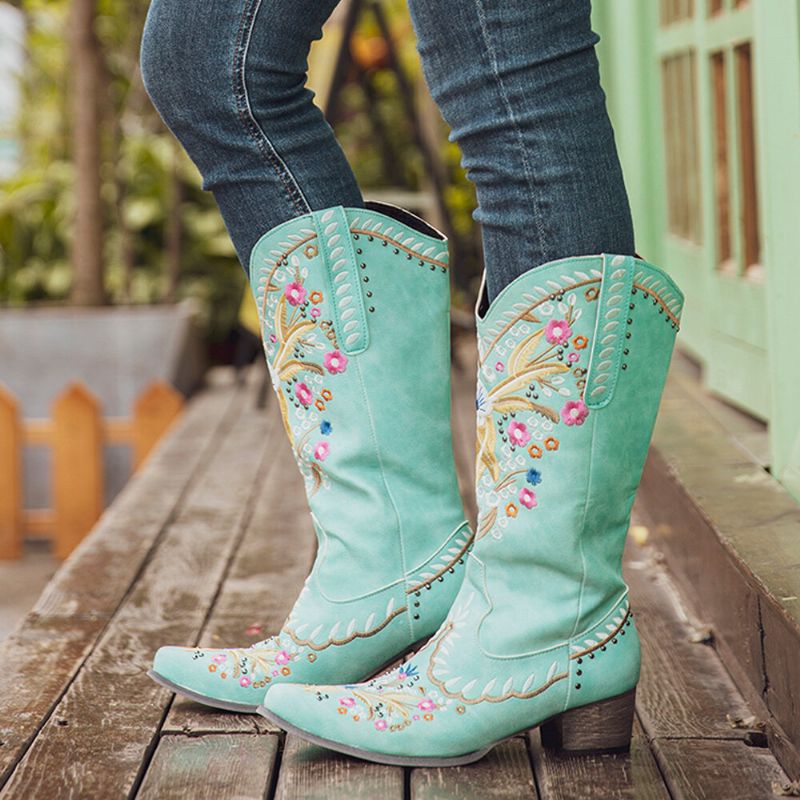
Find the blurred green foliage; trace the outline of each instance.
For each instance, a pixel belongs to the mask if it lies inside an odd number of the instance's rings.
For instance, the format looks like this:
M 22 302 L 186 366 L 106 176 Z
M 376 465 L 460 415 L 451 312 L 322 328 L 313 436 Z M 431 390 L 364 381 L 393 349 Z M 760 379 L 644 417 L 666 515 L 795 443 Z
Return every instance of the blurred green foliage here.
M 137 64 L 141 31 L 149 2 L 145 0 L 98 0 L 96 31 L 103 49 L 108 97 L 104 109 L 102 165 L 105 237 L 106 288 L 111 302 L 158 303 L 168 295 L 168 230 L 170 213 L 179 213 L 182 229 L 179 278 L 174 299 L 194 298 L 204 313 L 210 340 L 222 339 L 235 323 L 245 279 L 212 196 L 202 191 L 198 173 L 161 122 L 143 90 Z M 22 108 L 18 123 L 23 155 L 18 173 L 0 184 L 0 303 L 15 305 L 38 301 L 65 302 L 71 284 L 70 247 L 73 206 L 67 25 L 67 0 L 23 0 L 19 3 L 27 22 L 26 64 L 22 82 Z M 386 176 L 385 148 L 395 153 L 404 184 L 414 191 L 424 183 L 425 169 L 397 94 L 396 78 L 381 60 L 368 66 L 374 87 L 373 108 L 369 109 L 356 72 L 343 88 L 336 130 L 364 189 L 385 186 L 394 176 Z M 475 196 L 459 165 L 459 149 L 448 141 L 442 124 L 442 152 L 451 181 L 446 195 L 457 231 L 475 240 L 471 214 Z M 422 78 L 404 0 L 392 0 L 387 9 L 405 69 L 416 81 Z M 366 15 L 356 38 L 368 42 L 377 36 L 371 15 Z M 388 141 L 378 142 L 373 125 L 377 114 Z M 173 204 L 176 180 L 181 184 L 180 206 Z M 470 272 L 477 272 L 477 263 L 458 265 Z

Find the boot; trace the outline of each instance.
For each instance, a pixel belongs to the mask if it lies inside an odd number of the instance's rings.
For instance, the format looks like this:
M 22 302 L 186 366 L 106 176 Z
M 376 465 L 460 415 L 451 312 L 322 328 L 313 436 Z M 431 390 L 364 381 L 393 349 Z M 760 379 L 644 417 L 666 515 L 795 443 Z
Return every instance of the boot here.
M 362 209 L 331 208 L 292 220 L 264 234 L 252 251 L 250 276 L 261 322 L 267 360 L 283 422 L 304 481 L 318 541 L 317 560 L 280 634 L 249 647 L 232 649 L 165 647 L 158 651 L 149 675 L 172 690 L 209 705 L 235 711 L 255 711 L 267 688 L 281 682 L 351 682 L 372 676 L 434 633 L 445 618 L 463 579 L 463 565 L 474 537 L 466 521 L 456 482 L 451 434 L 448 253 L 445 237 L 414 215 L 381 203 Z
M 474 761 L 508 736 L 542 725 L 545 744 L 571 750 L 611 750 L 628 748 L 641 653 L 621 569 L 623 545 L 670 359 L 682 304 L 682 294 L 661 270 L 636 258 L 606 255 L 559 260 L 527 272 L 503 290 L 485 314 L 478 313 L 477 470 L 478 530 L 462 586 L 445 623 L 428 643 L 400 667 L 366 683 L 331 686 L 272 686 L 260 711 L 285 730 L 324 746 L 380 763 L 419 766 L 458 765 Z

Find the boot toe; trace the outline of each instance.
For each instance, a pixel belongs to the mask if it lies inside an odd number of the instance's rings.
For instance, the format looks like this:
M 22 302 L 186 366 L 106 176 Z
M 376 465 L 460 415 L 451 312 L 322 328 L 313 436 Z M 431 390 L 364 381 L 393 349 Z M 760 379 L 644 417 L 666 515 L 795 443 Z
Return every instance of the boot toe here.
M 264 689 L 256 686 L 247 675 L 234 674 L 232 655 L 222 650 L 166 646 L 159 648 L 154 658 L 150 676 L 158 682 L 189 698 L 208 705 L 234 711 L 254 712 L 263 696 Z

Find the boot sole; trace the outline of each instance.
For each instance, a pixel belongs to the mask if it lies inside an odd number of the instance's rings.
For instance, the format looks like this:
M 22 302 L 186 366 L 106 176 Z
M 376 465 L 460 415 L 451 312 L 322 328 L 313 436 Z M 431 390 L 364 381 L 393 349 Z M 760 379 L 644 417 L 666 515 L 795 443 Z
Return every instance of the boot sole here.
M 360 749 L 312 734 L 289 723 L 263 706 L 258 706 L 258 713 L 291 735 L 331 750 L 367 761 L 386 765 L 408 767 L 453 767 L 466 765 L 481 759 L 495 747 L 521 734 L 540 728 L 543 745 L 549 749 L 583 755 L 627 752 L 630 748 L 630 742 L 635 699 L 635 689 L 621 695 L 562 712 L 536 725 L 521 729 L 478 750 L 452 757 L 413 757 L 384 754 Z
M 157 683 L 179 695 L 203 705 L 222 710 L 239 713 L 260 713 L 258 704 L 248 704 L 221 700 L 201 694 L 181 685 L 177 684 L 161 675 L 151 668 L 146 674 Z M 386 670 L 388 666 L 399 660 L 404 659 L 408 654 L 422 646 L 431 637 L 419 640 L 384 663 L 374 671 L 361 678 L 356 682 L 366 682 Z

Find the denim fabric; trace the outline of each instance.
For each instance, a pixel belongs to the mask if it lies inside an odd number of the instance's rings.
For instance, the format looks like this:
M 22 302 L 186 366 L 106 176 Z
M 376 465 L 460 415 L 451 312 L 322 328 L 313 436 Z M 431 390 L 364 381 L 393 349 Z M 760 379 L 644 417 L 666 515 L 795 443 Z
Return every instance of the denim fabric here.
M 173 0 L 154 0 L 150 7 L 142 40 L 141 67 L 145 86 L 159 113 L 198 167 L 206 189 L 213 192 L 242 264 L 247 268 L 251 250 L 262 233 L 289 219 L 335 205 L 358 207 L 364 203 L 348 162 L 321 112 L 312 102 L 313 93 L 305 87 L 309 47 L 339 0 Z
M 489 298 L 528 269 L 561 257 L 608 252 L 632 254 L 634 249 L 630 212 L 594 51 L 597 38 L 590 27 L 590 0 L 409 0 L 426 80 L 463 153 L 463 163 L 477 188 L 478 206 L 474 216 L 482 225 Z M 363 204 L 355 179 L 330 129 L 304 86 L 308 49 L 337 0 L 193 0 L 153 0 L 142 45 L 142 71 L 147 91 L 164 119 L 200 169 L 206 187 L 214 193 L 243 265 L 259 235 L 278 224 L 303 213 L 336 205 L 355 207 Z

